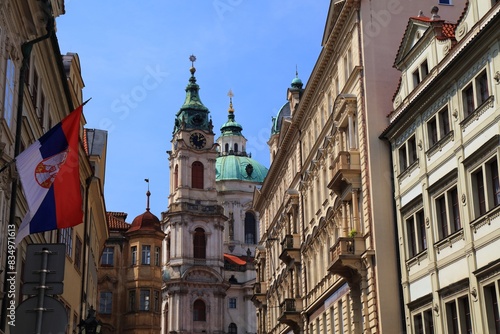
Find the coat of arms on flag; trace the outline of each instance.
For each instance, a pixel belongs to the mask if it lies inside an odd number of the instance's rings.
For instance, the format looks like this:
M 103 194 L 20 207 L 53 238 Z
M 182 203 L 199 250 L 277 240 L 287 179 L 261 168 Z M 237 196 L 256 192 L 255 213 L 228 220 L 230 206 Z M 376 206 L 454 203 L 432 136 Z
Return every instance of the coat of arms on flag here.
M 79 142 L 80 125 L 83 108 L 82 104 L 25 150 L 16 157 L 16 165 L 28 206 L 28 211 L 19 228 L 15 241 L 16 245 L 26 236 L 30 234 L 74 226 L 83 222 L 82 196 L 80 191 Z

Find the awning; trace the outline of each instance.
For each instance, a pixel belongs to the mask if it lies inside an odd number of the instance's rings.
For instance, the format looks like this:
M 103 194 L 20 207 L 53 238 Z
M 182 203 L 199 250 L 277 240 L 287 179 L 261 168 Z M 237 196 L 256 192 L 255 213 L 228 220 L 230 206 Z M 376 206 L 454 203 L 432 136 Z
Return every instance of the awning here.
M 227 260 L 232 263 L 238 265 L 245 265 L 246 263 L 247 262 L 243 260 L 236 256 L 228 254 L 224 254 L 224 259 Z

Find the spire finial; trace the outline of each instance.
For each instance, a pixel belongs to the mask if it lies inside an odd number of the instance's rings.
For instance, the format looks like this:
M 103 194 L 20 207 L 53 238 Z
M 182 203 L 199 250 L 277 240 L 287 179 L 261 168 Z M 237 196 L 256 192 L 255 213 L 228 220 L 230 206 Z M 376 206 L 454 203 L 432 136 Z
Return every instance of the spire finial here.
M 228 112 L 233 113 L 234 113 L 233 105 L 232 102 L 232 98 L 234 95 L 231 89 L 230 89 L 227 95 L 228 96 L 230 97 L 230 105 L 228 111 Z
M 298 66 L 296 63 L 296 78 L 298 78 Z
M 192 54 L 189 58 L 190 62 L 191 60 L 192 65 L 190 69 L 191 74 L 192 74 L 193 76 L 196 71 L 195 67 L 194 66 L 194 62 L 196 61 L 196 57 Z
M 145 180 L 145 181 L 148 185 L 148 190 L 146 194 L 147 198 L 147 205 L 146 210 L 149 211 L 150 211 L 150 196 L 151 194 L 149 190 L 149 179 L 147 178 L 143 180 Z

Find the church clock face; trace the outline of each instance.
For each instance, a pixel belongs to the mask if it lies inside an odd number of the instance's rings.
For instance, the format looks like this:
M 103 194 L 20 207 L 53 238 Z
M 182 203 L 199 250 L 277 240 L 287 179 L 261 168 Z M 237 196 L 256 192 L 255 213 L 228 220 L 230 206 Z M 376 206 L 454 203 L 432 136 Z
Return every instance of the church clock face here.
M 206 139 L 202 133 L 196 132 L 194 133 L 192 133 L 190 137 L 190 145 L 195 148 L 197 149 L 201 149 L 205 147 L 206 143 Z

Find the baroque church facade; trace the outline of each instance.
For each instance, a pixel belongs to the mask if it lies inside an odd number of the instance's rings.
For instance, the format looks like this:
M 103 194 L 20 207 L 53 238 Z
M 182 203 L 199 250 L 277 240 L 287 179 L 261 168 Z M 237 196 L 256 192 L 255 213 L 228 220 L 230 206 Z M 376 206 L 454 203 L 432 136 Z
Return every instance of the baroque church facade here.
M 254 188 L 262 185 L 268 169 L 256 161 L 246 151 L 246 139 L 242 133 L 243 128 L 235 119 L 231 91 L 227 120 L 220 128 L 221 135 L 217 138 L 207 109 L 200 100 L 193 65 L 187 87 L 185 101 L 176 115 L 172 139 L 172 150 L 168 151 L 170 170 L 170 190 L 168 210 L 158 218 L 149 211 L 149 190 L 147 211 L 136 217 L 131 225 L 126 222 L 127 214 L 122 212 L 108 212 L 108 224 L 110 236 L 106 243 L 99 269 L 99 285 L 100 301 L 98 315 L 103 324 L 103 333 L 245 333 L 256 333 L 256 309 L 251 300 L 255 281 L 254 257 L 259 238 L 259 215 L 252 210 Z
M 163 246 L 164 266 L 163 278 L 162 333 L 188 333 L 198 332 L 217 333 L 256 333 L 256 312 L 251 300 L 255 275 L 253 260 L 258 239 L 258 215 L 252 211 L 253 189 L 261 185 L 267 173 L 267 169 L 248 155 L 246 151 L 246 140 L 242 134 L 242 126 L 235 121 L 231 91 L 228 119 L 221 127 L 221 136 L 216 140 L 208 108 L 203 105 L 198 94 L 199 87 L 194 76 L 196 70 L 193 65 L 190 70 L 191 74 L 186 90 L 186 100 L 176 115 L 172 141 L 172 150 L 168 151 L 170 164 L 170 190 L 168 211 L 162 214 L 162 228 L 166 236 Z

